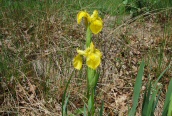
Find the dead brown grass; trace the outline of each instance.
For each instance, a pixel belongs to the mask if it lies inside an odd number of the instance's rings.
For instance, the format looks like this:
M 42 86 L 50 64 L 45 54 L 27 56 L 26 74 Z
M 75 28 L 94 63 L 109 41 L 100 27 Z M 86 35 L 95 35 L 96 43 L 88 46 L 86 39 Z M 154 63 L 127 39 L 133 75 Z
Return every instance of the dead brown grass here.
M 71 75 L 73 70 L 75 72 L 72 78 L 68 92 L 70 94 L 69 103 L 69 114 L 74 112 L 77 108 L 82 107 L 86 98 L 84 97 L 86 84 L 85 70 L 81 74 L 73 69 L 72 60 L 75 55 L 77 47 L 83 48 L 85 40 L 84 29 L 80 26 L 77 25 L 75 20 L 72 16 L 69 24 L 58 17 L 58 14 L 51 14 L 35 23 L 30 23 L 23 21 L 16 22 L 10 19 L 12 25 L 7 25 L 6 21 L 0 30 L 4 38 L 0 42 L 0 52 L 4 61 L 6 60 L 5 55 L 8 55 L 7 64 L 9 68 L 4 74 L 0 74 L 1 81 L 0 84 L 0 115 L 4 116 L 7 115 L 13 115 L 32 116 L 36 115 L 41 116 L 48 116 L 61 115 L 62 96 L 68 79 Z M 145 59 L 147 65 L 143 79 L 144 82 L 146 82 L 149 73 L 151 78 L 156 78 L 167 66 L 171 60 L 171 45 L 172 35 L 171 33 L 166 33 L 164 25 L 169 25 L 171 20 L 170 16 L 165 22 L 161 22 L 155 21 L 161 19 L 157 15 L 149 16 L 146 18 L 142 17 L 131 23 L 127 23 L 128 19 L 123 22 L 122 26 L 117 23 L 121 18 L 106 15 L 104 19 L 104 28 L 101 34 L 93 36 L 97 48 L 101 49 L 103 53 L 103 60 L 100 68 L 101 74 L 100 81 L 97 87 L 97 106 L 100 106 L 101 100 L 105 101 L 105 110 L 104 115 L 117 116 L 125 116 L 132 101 L 133 88 L 139 65 L 142 59 Z M 163 82 L 160 82 L 165 88 L 172 74 L 171 70 L 169 70 L 164 77 Z M 158 60 L 160 52 L 159 49 L 162 47 L 163 51 L 163 56 L 161 68 L 158 68 L 159 61 Z M 167 26 L 169 32 L 171 31 L 171 26 Z M 162 102 L 164 98 L 164 95 L 162 95 Z M 142 88 L 145 89 L 145 83 Z M 160 45 L 164 43 L 164 47 Z M 139 116 L 140 111 L 139 109 L 138 114 Z

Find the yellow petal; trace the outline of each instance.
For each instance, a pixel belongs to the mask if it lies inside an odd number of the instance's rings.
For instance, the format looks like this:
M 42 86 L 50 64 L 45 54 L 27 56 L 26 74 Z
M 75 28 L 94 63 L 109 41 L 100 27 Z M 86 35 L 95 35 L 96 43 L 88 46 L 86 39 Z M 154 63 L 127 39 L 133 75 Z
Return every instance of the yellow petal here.
M 83 63 L 81 55 L 77 55 L 74 59 L 73 62 L 74 68 L 78 69 L 79 71 L 82 67 L 82 63 Z
M 86 49 L 85 51 L 77 49 L 77 53 L 80 55 L 84 55 L 85 57 L 86 53 Z
M 100 50 L 96 49 L 94 53 L 101 58 L 102 56 L 102 52 L 101 54 Z
M 91 20 L 93 21 L 97 19 L 98 19 L 98 11 L 96 10 L 94 10 L 93 14 L 91 16 Z
M 92 43 L 91 41 L 89 49 L 90 48 L 93 52 L 95 49 L 93 42 Z
M 88 55 L 93 53 L 97 55 L 101 58 L 102 56 L 102 52 L 101 54 L 100 50 L 94 48 L 96 47 L 94 45 L 92 41 L 89 48 L 86 48 L 89 50 L 87 54 L 88 54 Z
M 95 34 L 97 34 L 102 30 L 103 24 L 102 20 L 94 20 L 96 21 L 92 21 L 90 25 L 90 27 L 91 31 Z
M 80 11 L 77 15 L 77 22 L 79 25 L 83 17 L 84 18 L 88 21 L 86 22 L 90 22 L 90 16 L 87 12 L 83 11 Z
M 87 57 L 86 62 L 87 66 L 95 70 L 100 64 L 101 62 L 101 58 L 97 55 L 93 53 Z

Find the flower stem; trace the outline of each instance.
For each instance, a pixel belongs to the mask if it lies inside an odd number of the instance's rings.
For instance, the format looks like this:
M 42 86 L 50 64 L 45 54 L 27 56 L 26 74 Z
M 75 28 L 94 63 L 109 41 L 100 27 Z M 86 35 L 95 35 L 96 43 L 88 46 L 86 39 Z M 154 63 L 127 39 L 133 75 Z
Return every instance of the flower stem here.
M 92 38 L 92 34 L 89 26 L 87 26 L 86 37 L 86 47 L 88 48 L 90 45 L 92 39 L 90 38 Z
M 89 25 L 87 26 L 86 37 L 86 47 L 88 48 L 90 46 L 92 33 L 91 32 Z M 91 70 L 88 66 L 87 69 L 87 99 L 89 99 L 90 93 L 89 80 L 89 79 L 91 75 L 90 76 L 91 72 Z
M 91 96 L 92 100 L 92 107 L 91 112 L 92 116 L 94 116 L 95 110 L 95 108 L 94 97 L 95 95 L 93 87 L 91 90 L 91 94 L 92 98 Z
M 91 104 L 92 102 L 91 106 L 91 110 L 92 111 L 88 112 L 88 116 L 94 116 L 95 110 L 95 102 L 94 104 L 95 100 L 94 102 L 95 92 L 94 88 L 95 88 L 93 85 L 96 85 L 94 84 L 92 85 L 92 83 L 93 79 L 95 78 L 96 70 L 90 69 L 92 68 L 87 67 L 87 97 L 88 101 L 91 96 Z M 92 40 L 92 33 L 89 26 L 87 26 L 86 37 L 86 47 L 88 48 L 89 47 Z

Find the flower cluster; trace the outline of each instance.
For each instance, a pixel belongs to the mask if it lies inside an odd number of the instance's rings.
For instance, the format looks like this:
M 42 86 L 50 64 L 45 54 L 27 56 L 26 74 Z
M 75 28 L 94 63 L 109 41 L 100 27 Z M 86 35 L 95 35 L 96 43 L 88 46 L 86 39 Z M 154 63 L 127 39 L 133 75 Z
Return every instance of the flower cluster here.
M 83 61 L 83 57 L 87 58 L 86 59 L 86 65 L 90 68 L 94 70 L 100 65 L 101 61 L 102 54 L 99 50 L 95 48 L 93 42 L 91 40 L 91 32 L 95 34 L 97 34 L 102 30 L 103 26 L 103 22 L 101 18 L 99 17 L 98 12 L 96 9 L 91 16 L 85 11 L 80 11 L 77 15 L 77 20 L 78 24 L 80 24 L 82 20 L 83 19 L 84 19 L 87 30 L 86 39 L 86 44 L 87 48 L 85 50 L 81 50 L 77 49 L 77 51 L 78 55 L 74 58 L 73 63 L 74 67 L 79 70 L 82 68 Z
M 77 48 L 77 51 L 78 55 L 74 58 L 73 63 L 74 67 L 79 70 L 82 68 L 83 61 L 82 58 L 83 55 L 86 59 L 86 62 L 87 66 L 95 70 L 100 64 L 101 62 L 102 53 L 97 49 L 95 49 L 94 45 L 91 41 L 90 48 L 89 46 L 86 50 L 82 51 L 84 50 L 78 50 Z
M 80 11 L 77 16 L 77 21 L 79 25 L 83 17 L 85 20 L 86 25 L 90 27 L 91 31 L 95 34 L 97 34 L 102 30 L 103 26 L 103 22 L 101 18 L 99 17 L 98 12 L 96 9 L 91 16 L 85 11 Z
M 92 33 L 95 34 L 97 34 L 102 30 L 103 26 L 103 22 L 99 16 L 97 10 L 95 10 L 92 15 L 90 15 L 86 12 L 84 11 L 80 11 L 77 16 L 77 21 L 79 25 L 83 19 L 85 19 L 86 33 L 86 49 L 84 50 L 77 49 L 77 53 L 79 53 L 74 57 L 73 62 L 74 69 L 75 68 L 79 70 L 82 68 L 83 63 L 83 59 L 84 57 L 86 62 L 87 68 L 87 95 L 88 109 L 88 113 L 87 111 L 88 116 L 94 116 L 95 114 L 95 104 L 94 100 L 95 94 L 95 89 L 99 78 L 99 74 L 97 71 L 99 70 L 96 70 L 101 63 L 102 54 L 99 49 L 96 49 L 92 41 Z

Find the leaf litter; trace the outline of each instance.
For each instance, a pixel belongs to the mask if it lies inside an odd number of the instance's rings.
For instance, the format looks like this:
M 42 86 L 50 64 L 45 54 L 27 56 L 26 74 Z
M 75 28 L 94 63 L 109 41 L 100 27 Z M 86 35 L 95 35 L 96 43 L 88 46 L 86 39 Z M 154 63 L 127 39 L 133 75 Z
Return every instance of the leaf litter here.
M 65 88 L 65 84 L 73 69 L 71 60 L 74 56 L 76 50 L 75 49 L 79 47 L 84 47 L 85 36 L 84 33 L 84 29 L 77 25 L 75 20 L 71 18 L 71 25 L 66 24 L 60 19 L 56 19 L 57 16 L 53 15 L 39 23 L 41 25 L 35 25 L 31 24 L 27 27 L 25 23 L 21 24 L 21 28 L 17 28 L 18 30 L 0 29 L 5 38 L 6 39 L 0 40 L 0 51 L 3 55 L 2 44 L 9 53 L 14 56 L 18 53 L 25 52 L 24 56 L 28 62 L 24 61 L 17 56 L 17 59 L 21 66 L 27 64 L 29 68 L 27 72 L 19 76 L 17 79 L 13 78 L 10 83 L 4 86 L 0 86 L 1 91 L 0 104 L 0 114 L 5 115 L 8 110 L 15 113 L 16 109 L 20 109 L 17 112 L 21 115 L 57 115 L 61 115 L 61 105 L 63 92 Z M 172 33 L 165 35 L 163 23 L 157 22 L 158 16 L 150 16 L 142 19 L 138 19 L 131 23 L 127 23 L 127 20 L 132 20 L 131 17 L 124 17 L 120 26 L 118 22 L 122 17 L 105 15 L 104 19 L 104 28 L 101 34 L 93 36 L 93 38 L 96 42 L 96 46 L 103 52 L 103 59 L 100 70 L 102 75 L 97 87 L 97 106 L 100 106 L 101 100 L 105 100 L 105 115 L 116 116 L 122 116 L 127 115 L 128 107 L 132 105 L 132 101 L 133 88 L 139 65 L 139 64 L 143 58 L 147 62 L 151 62 L 145 70 L 145 74 L 142 81 L 147 82 L 149 73 L 152 78 L 157 78 L 156 72 L 158 69 L 158 58 L 160 45 L 165 41 L 166 43 L 164 47 L 163 62 L 161 71 L 165 69 L 170 60 Z M 69 111 L 73 113 L 79 107 L 84 106 L 83 102 L 85 91 L 82 90 L 86 88 L 85 73 L 85 68 L 82 74 L 75 72 L 74 78 L 73 78 L 68 91 L 70 95 L 69 108 L 68 106 Z M 163 104 L 164 96 L 163 92 L 158 107 L 156 116 L 159 116 L 162 109 L 161 104 Z M 166 85 L 169 81 L 168 77 L 172 77 L 172 72 L 168 71 L 164 79 L 161 83 Z M 16 36 L 17 40 L 12 37 L 13 30 L 21 34 Z M 140 115 L 141 101 L 140 99 L 137 115 Z M 7 81 L 4 76 L 0 77 L 6 82 Z M 20 47 L 14 46 L 17 41 Z M 145 88 L 145 83 L 142 87 L 142 92 Z M 151 71 L 148 67 L 151 66 Z M 22 66 L 21 68 L 18 70 L 22 70 Z M 19 72 L 23 73 L 23 71 Z

